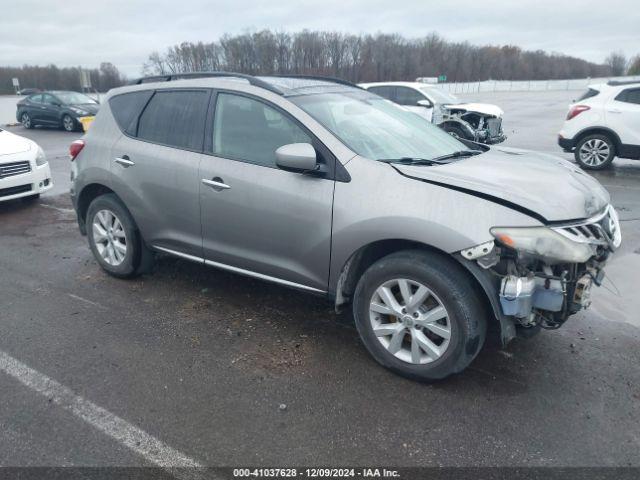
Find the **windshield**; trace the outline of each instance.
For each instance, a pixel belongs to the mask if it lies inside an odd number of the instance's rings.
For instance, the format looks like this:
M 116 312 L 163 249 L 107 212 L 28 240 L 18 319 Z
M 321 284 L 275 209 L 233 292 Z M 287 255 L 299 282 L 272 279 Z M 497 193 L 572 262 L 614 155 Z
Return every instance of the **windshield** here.
M 96 104 L 97 102 L 88 96 L 78 92 L 56 92 L 55 95 L 64 104 L 72 105 L 87 104 Z
M 451 94 L 434 87 L 419 87 L 419 89 L 429 97 L 434 103 L 443 104 L 457 104 L 461 102 L 458 98 Z
M 304 110 L 331 132 L 353 151 L 360 155 L 374 160 L 389 161 L 410 158 L 430 159 L 447 156 L 468 148 L 461 142 L 415 113 L 410 112 L 380 97 L 364 91 L 341 92 L 290 97 L 290 100 Z

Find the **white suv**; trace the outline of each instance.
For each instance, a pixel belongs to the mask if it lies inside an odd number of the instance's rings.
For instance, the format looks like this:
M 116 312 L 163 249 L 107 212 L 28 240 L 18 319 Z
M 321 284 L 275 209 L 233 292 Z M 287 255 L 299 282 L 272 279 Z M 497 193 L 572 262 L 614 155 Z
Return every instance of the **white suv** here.
M 558 143 L 567 152 L 573 151 L 577 162 L 584 168 L 598 170 L 608 167 L 616 156 L 631 159 L 640 159 L 640 81 L 628 82 L 612 81 L 606 84 L 592 85 L 575 103 L 571 105 L 562 129 L 559 133 Z

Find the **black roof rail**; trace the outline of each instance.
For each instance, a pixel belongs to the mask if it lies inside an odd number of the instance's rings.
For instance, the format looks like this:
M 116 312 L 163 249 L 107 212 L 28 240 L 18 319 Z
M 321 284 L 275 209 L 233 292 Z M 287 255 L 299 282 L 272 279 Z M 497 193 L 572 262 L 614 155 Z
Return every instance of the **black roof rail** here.
M 245 79 L 252 85 L 258 87 L 266 89 L 276 94 L 283 95 L 283 92 L 274 86 L 266 82 L 251 75 L 231 72 L 191 72 L 187 73 L 176 73 L 161 75 L 148 76 L 136 79 L 130 82 L 129 85 L 137 85 L 154 82 L 166 82 L 184 79 L 205 78 L 225 77 Z
M 323 81 L 335 83 L 360 89 L 363 89 L 360 86 L 349 81 L 334 77 L 326 76 L 313 75 L 295 74 L 277 74 L 275 75 L 267 75 L 271 77 L 286 78 L 305 79 Z
M 617 80 L 611 80 L 607 82 L 607 85 L 612 86 L 616 86 L 629 85 L 633 84 L 640 83 L 640 79 L 636 79 L 638 80 L 627 80 L 623 81 Z

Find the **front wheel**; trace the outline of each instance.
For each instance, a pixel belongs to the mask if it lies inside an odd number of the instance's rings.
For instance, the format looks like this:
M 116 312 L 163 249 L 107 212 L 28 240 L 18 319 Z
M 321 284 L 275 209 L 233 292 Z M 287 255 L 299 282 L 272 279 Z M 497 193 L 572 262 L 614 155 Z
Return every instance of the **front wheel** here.
M 601 170 L 609 167 L 613 162 L 615 155 L 615 146 L 612 140 L 608 136 L 598 134 L 589 135 L 581 139 L 576 145 L 574 155 L 575 159 L 580 166 L 585 169 L 596 170 Z
M 354 297 L 353 308 L 356 325 L 365 346 L 375 360 L 390 370 L 409 378 L 427 381 L 439 380 L 466 368 L 477 355 L 484 342 L 486 331 L 486 309 L 467 272 L 453 261 L 438 254 L 416 250 L 395 253 L 383 258 L 371 266 L 360 279 Z

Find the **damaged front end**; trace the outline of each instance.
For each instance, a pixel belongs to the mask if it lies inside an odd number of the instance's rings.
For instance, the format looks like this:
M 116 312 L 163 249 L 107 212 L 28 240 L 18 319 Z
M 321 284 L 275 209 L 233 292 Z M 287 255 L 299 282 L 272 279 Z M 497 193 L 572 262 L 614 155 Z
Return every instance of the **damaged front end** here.
M 503 142 L 507 138 L 503 131 L 502 124 L 502 111 L 493 105 L 489 106 L 477 105 L 478 108 L 474 108 L 473 104 L 469 105 L 461 104 L 455 104 L 451 105 L 443 105 L 437 123 L 444 129 L 450 133 L 457 136 L 464 133 L 464 139 L 480 143 L 489 144 L 495 144 Z
M 591 302 L 590 293 L 592 284 L 601 285 L 604 277 L 603 269 L 608 258 L 621 244 L 621 235 L 618 217 L 614 208 L 609 205 L 604 212 L 586 221 L 537 227 L 520 228 L 496 227 L 490 230 L 496 240 L 462 251 L 460 255 L 468 261 L 472 261 L 492 276 L 500 309 L 498 316 L 503 328 L 503 344 L 514 335 L 505 334 L 504 321 L 509 320 L 522 331 L 532 331 L 539 328 L 557 329 L 572 315 L 583 309 L 588 308 Z M 494 296 L 492 303 L 496 304 Z

